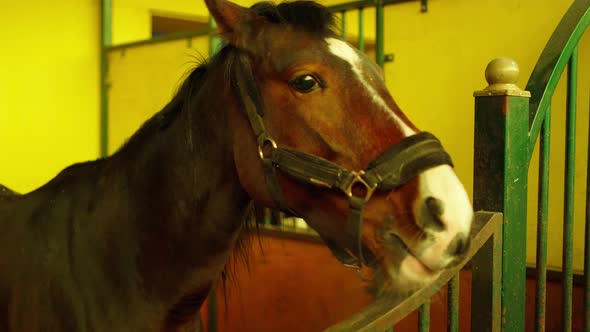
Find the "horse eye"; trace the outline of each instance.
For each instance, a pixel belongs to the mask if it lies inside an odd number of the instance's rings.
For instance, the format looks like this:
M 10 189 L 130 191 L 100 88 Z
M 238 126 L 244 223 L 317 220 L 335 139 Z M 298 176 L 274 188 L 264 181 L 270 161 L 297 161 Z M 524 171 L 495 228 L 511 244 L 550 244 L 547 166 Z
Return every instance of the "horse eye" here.
M 309 93 L 314 91 L 320 88 L 320 84 L 317 79 L 313 76 L 309 74 L 305 74 L 296 77 L 290 81 L 289 80 L 289 85 L 296 90 L 301 93 Z

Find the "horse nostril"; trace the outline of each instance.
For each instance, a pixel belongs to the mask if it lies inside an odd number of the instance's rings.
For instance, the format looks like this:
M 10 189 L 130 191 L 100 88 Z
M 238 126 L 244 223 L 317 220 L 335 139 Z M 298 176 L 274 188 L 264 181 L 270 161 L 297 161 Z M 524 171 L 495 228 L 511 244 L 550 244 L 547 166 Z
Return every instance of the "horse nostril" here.
M 461 234 L 459 234 L 455 236 L 455 237 L 451 242 L 447 248 L 447 253 L 452 256 L 458 257 L 462 256 L 468 251 L 470 244 L 470 240 L 466 237 Z
M 443 206 L 443 202 L 440 200 L 434 197 L 430 196 L 430 197 L 426 198 L 425 203 L 428 210 L 432 216 L 436 217 L 440 217 L 443 213 L 444 211 Z
M 431 196 L 425 199 L 425 205 L 427 213 L 427 217 L 424 223 L 424 228 L 432 228 L 441 231 L 445 229 L 445 226 L 442 221 L 441 217 L 444 212 L 444 206 L 442 201 L 434 197 Z

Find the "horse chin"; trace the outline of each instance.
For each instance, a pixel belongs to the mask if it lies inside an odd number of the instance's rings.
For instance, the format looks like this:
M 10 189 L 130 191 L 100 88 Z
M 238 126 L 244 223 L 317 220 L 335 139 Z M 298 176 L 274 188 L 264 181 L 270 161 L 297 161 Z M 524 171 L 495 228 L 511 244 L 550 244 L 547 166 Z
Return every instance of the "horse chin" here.
M 372 270 L 372 279 L 368 281 L 368 285 L 367 289 L 372 296 L 377 297 L 404 298 L 410 295 L 414 292 L 429 285 L 440 275 L 441 271 L 433 271 L 429 269 L 413 256 L 409 254 L 399 260 L 392 257 L 387 257 L 381 260 L 377 267 Z

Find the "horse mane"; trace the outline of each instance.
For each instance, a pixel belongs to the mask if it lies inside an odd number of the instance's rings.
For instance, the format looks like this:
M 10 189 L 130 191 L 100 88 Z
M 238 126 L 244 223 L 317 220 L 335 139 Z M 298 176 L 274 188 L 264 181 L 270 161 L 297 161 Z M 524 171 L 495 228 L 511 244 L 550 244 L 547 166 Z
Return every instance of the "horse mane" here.
M 21 195 L 7 187 L 3 186 L 5 185 L 0 184 L 0 202 L 4 201 L 15 200 L 21 196 Z
M 283 2 L 277 5 L 268 1 L 261 2 L 254 4 L 251 8 L 257 15 L 266 18 L 267 21 L 277 24 L 286 24 L 291 25 L 296 28 L 321 37 L 333 36 L 336 32 L 336 23 L 335 16 L 325 7 L 313 1 L 302 0 L 298 1 L 293 1 Z

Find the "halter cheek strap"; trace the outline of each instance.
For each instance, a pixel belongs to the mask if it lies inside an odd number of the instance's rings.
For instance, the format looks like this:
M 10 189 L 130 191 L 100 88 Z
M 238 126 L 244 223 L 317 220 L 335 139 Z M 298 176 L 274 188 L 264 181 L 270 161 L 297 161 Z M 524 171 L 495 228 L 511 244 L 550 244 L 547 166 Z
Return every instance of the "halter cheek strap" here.
M 275 204 L 280 210 L 295 216 L 299 216 L 296 212 L 289 208 L 286 203 L 280 187 L 276 170 L 276 166 L 271 159 L 265 156 L 265 151 L 268 147 L 274 151 L 277 147 L 275 141 L 271 138 L 266 129 L 262 117 L 264 114 L 264 108 L 259 91 L 256 86 L 256 82 L 248 59 L 245 55 L 240 53 L 237 57 L 234 71 L 235 77 L 232 82 L 242 102 L 252 128 L 256 137 L 258 146 L 258 151 L 262 164 L 268 189 Z
M 262 117 L 264 113 L 263 103 L 247 56 L 241 53 L 237 57 L 234 70 L 235 76 L 233 83 L 245 110 L 252 128 L 257 138 L 259 155 L 261 159 L 269 191 L 277 207 L 281 210 L 296 216 L 299 215 L 287 206 L 278 181 L 277 169 L 287 176 L 301 183 L 340 191 L 349 197 L 349 210 L 346 229 L 348 242 L 352 244 L 349 249 L 343 249 L 325 234 L 319 234 L 336 257 L 345 265 L 358 268 L 363 264 L 372 265 L 373 260 L 367 260 L 364 254 L 361 232 L 363 209 L 375 191 L 388 191 L 396 189 L 426 170 L 439 165 L 452 165 L 451 159 L 438 140 L 431 133 L 423 132 L 405 138 L 391 146 L 369 164 L 366 170 L 352 171 L 323 158 L 307 153 L 277 146 L 266 130 Z

